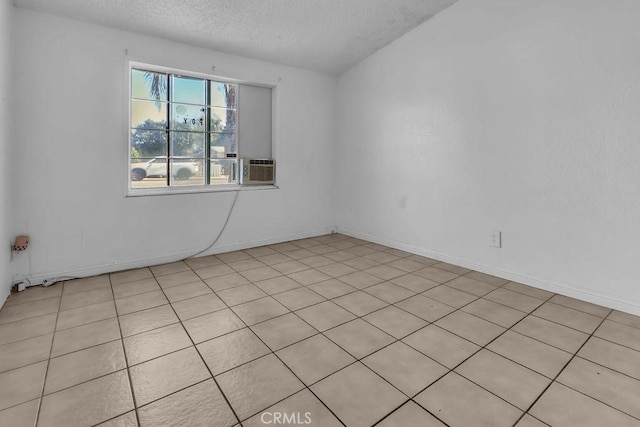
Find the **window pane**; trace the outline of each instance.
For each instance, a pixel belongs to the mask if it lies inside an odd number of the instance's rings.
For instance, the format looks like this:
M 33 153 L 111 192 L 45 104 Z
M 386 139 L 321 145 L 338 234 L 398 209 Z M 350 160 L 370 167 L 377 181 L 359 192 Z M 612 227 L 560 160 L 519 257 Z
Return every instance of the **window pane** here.
M 167 101 L 167 75 L 164 74 L 132 69 L 131 80 L 132 88 L 132 97 L 135 98 L 156 100 L 163 101 Z
M 211 158 L 225 158 L 227 153 L 237 153 L 237 137 L 235 134 L 219 133 L 214 133 L 210 135 L 211 153 Z
M 215 132 L 220 132 L 235 133 L 236 129 L 237 115 L 237 111 L 235 110 L 220 108 L 210 108 L 210 131 Z
M 140 129 L 133 129 L 131 136 L 131 154 L 132 158 L 148 158 L 150 159 L 157 156 L 167 156 L 167 133 L 164 131 Z
M 171 132 L 171 139 L 170 143 L 171 147 L 171 156 L 176 157 L 205 158 L 205 140 L 206 134 L 202 133 L 188 132 Z
M 136 128 L 166 129 L 167 123 L 167 104 L 153 101 L 132 100 L 131 115 L 131 127 Z
M 150 188 L 167 186 L 167 181 L 166 176 L 167 172 L 166 161 L 166 157 L 154 158 L 138 157 L 131 155 L 131 188 Z
M 219 82 L 186 75 L 148 71 L 141 69 L 131 69 L 131 109 L 130 180 L 132 188 L 165 188 L 169 186 L 197 186 L 235 183 L 239 182 L 238 166 L 240 161 L 234 156 L 238 154 L 238 111 L 240 88 L 238 84 Z
M 201 79 L 171 75 L 172 93 L 172 101 L 175 102 L 205 105 L 205 80 Z
M 172 108 L 171 129 L 185 131 L 192 131 L 205 132 L 205 107 L 181 104 L 171 104 Z
M 210 182 L 212 185 L 217 184 L 233 183 L 237 182 L 237 159 L 218 159 L 210 161 Z
M 203 173 L 204 167 L 204 159 L 188 158 L 172 158 L 170 160 L 172 173 L 170 182 L 172 186 L 193 185 L 204 185 L 204 177 Z
M 221 107 L 235 109 L 237 104 L 237 96 L 238 84 L 228 84 L 212 81 L 211 80 L 209 105 L 216 107 Z

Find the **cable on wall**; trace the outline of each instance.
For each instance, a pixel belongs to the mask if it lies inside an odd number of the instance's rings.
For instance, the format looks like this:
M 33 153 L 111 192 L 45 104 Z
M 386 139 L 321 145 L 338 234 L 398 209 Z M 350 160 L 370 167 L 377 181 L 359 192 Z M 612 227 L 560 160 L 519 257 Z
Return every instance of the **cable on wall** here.
M 29 277 L 24 276 L 21 280 L 14 281 L 13 286 L 17 291 L 21 291 L 29 287 L 37 286 L 48 287 L 57 283 L 63 281 L 78 279 L 81 277 L 73 276 L 59 276 L 43 279 L 41 283 L 34 284 Z
M 235 196 L 225 220 L 225 222 L 213 241 L 204 249 L 191 255 L 182 259 L 182 261 L 195 257 L 209 250 L 217 244 L 228 224 L 242 188 L 238 186 Z M 78 279 L 81 277 L 73 276 L 57 276 L 45 279 L 40 284 L 41 286 L 46 287 L 53 285 L 61 281 Z M 37 286 L 35 283 L 34 285 L 29 277 L 24 277 L 22 280 L 28 283 L 18 290 L 22 290 L 28 287 Z
M 187 257 L 183 258 L 183 260 L 195 257 L 209 250 L 216 245 L 223 233 L 227 226 L 235 206 L 240 192 L 242 187 L 238 186 L 234 199 L 228 213 L 225 221 L 222 227 L 217 235 L 213 241 L 204 249 L 198 252 Z
M 59 276 L 57 277 L 49 278 L 43 280 L 41 285 L 44 287 L 47 287 L 52 285 L 61 281 L 64 281 L 78 279 L 81 277 L 73 276 Z

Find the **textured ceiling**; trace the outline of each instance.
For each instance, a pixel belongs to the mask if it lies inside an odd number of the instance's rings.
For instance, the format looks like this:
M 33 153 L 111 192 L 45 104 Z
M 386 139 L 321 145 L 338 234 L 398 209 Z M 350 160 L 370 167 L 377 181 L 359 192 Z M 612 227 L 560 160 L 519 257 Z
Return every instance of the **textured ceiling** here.
M 13 0 L 17 7 L 32 9 L 103 25 L 159 37 L 225 52 L 318 71 L 338 75 L 458 0 Z

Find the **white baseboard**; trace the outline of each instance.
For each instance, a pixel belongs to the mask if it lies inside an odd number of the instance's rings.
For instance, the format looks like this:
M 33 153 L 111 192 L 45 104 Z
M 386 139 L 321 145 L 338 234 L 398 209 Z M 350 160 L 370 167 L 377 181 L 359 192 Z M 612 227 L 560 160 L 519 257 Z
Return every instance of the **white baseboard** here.
M 388 239 L 373 234 L 363 233 L 340 227 L 328 227 L 313 231 L 286 235 L 264 239 L 237 243 L 213 248 L 198 256 L 203 256 L 227 252 L 329 234 L 334 231 L 347 235 L 441 261 L 460 266 L 545 290 L 618 310 L 635 315 L 640 315 L 640 302 L 618 296 L 595 291 L 577 288 L 569 285 L 542 279 L 477 263 L 472 261 L 444 254 Z M 63 277 L 88 277 L 112 272 L 145 267 L 177 261 L 193 255 L 199 250 L 195 247 L 193 250 L 173 253 L 165 256 L 121 261 L 79 269 L 38 274 L 26 277 L 31 285 L 39 285 L 46 281 L 50 281 Z
M 79 269 L 54 272 L 41 273 L 36 275 L 28 275 L 26 278 L 31 286 L 41 285 L 46 282 L 50 282 L 59 278 L 76 278 L 89 277 L 102 274 L 157 265 L 178 261 L 189 257 L 199 252 L 202 248 L 195 248 L 192 250 L 177 252 L 164 256 L 149 258 L 141 258 L 125 261 L 117 261 L 109 264 L 97 265 L 90 267 Z M 332 227 L 327 227 L 313 231 L 300 233 L 296 233 L 263 239 L 237 243 L 221 246 L 217 246 L 203 253 L 198 255 L 198 257 L 250 248 L 318 236 L 328 234 L 336 230 Z
M 338 227 L 336 232 L 419 255 L 456 265 L 534 287 L 618 310 L 635 315 L 640 315 L 640 301 L 629 300 L 620 296 L 603 293 L 591 290 L 581 289 L 568 285 L 521 274 L 493 267 L 467 260 L 402 243 L 371 234 L 358 232 L 347 228 Z

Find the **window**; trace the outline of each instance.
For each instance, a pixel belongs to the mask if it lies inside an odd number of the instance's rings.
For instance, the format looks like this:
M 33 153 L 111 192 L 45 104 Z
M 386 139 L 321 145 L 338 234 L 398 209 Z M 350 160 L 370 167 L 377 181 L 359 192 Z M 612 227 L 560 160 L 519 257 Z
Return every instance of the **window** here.
M 238 84 L 168 72 L 160 72 L 152 68 L 132 67 L 130 72 L 131 89 L 130 104 L 130 189 L 141 189 L 183 187 L 205 187 L 238 183 Z

